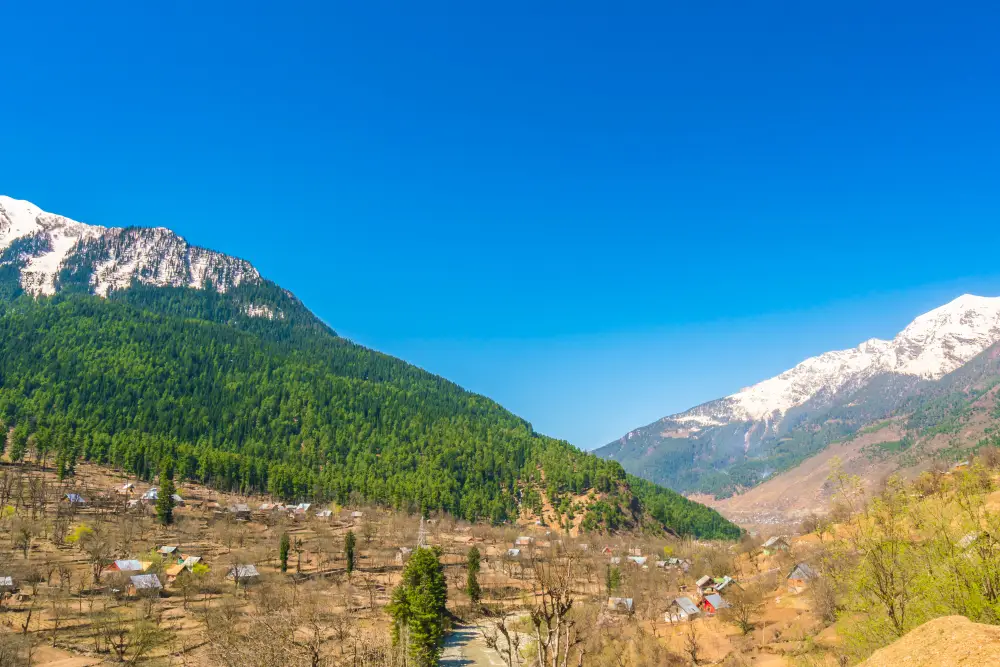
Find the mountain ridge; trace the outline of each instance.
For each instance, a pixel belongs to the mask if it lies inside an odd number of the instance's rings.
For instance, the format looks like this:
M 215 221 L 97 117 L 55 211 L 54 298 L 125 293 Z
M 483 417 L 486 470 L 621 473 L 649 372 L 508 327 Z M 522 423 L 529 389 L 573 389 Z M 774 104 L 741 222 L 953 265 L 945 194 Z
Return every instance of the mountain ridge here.
M 87 284 L 96 295 L 107 296 L 112 290 L 128 288 L 134 280 L 147 285 L 200 288 L 210 280 L 218 291 L 224 292 L 245 282 L 258 285 L 262 280 L 258 271 L 247 261 L 188 243 L 183 237 L 164 227 L 137 227 L 111 228 L 79 222 L 64 216 L 47 212 L 30 202 L 0 194 L 0 264 L 13 264 L 21 267 L 21 288 L 33 295 L 52 295 L 59 290 L 64 279 L 76 284 Z
M 619 461 L 631 472 L 685 492 L 729 493 L 761 482 L 778 469 L 796 463 L 838 438 L 848 435 L 866 411 L 881 414 L 901 403 L 906 396 L 924 383 L 943 379 L 1000 340 L 1000 297 L 983 297 L 966 294 L 917 317 L 890 341 L 872 338 L 853 348 L 828 352 L 808 358 L 787 371 L 725 397 L 711 401 L 637 429 L 594 452 Z M 850 420 L 825 420 L 822 415 L 837 410 L 850 414 Z M 675 473 L 685 466 L 694 470 Z
M 118 467 L 149 480 L 165 457 L 175 460 L 179 476 L 241 493 L 266 492 L 290 500 L 364 500 L 412 512 L 446 512 L 465 519 L 506 523 L 538 507 L 541 495 L 555 513 L 537 518 L 558 527 L 572 523 L 588 530 L 661 530 L 700 537 L 737 538 L 741 530 L 707 507 L 625 473 L 622 467 L 535 432 L 530 424 L 493 401 L 403 361 L 342 339 L 289 292 L 262 277 L 248 262 L 194 246 L 165 228 L 103 228 L 48 213 L 29 203 L 5 197 L 0 201 L 0 386 L 0 420 L 13 461 L 54 451 L 60 475 L 71 474 L 78 458 Z

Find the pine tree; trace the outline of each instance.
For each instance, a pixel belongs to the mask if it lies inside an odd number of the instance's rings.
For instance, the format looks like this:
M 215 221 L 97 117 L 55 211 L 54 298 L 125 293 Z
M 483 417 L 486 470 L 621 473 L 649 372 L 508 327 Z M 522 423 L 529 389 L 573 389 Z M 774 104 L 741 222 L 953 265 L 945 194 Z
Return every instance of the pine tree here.
M 12 443 L 10 453 L 11 460 L 15 462 L 19 462 L 23 460 L 27 450 L 29 436 L 27 426 L 22 423 L 15 428 L 12 435 Z
M 280 542 L 279 552 L 281 572 L 287 572 L 287 564 L 290 545 L 290 541 L 288 533 L 286 532 L 281 535 Z
M 620 585 L 621 581 L 621 571 L 616 567 L 609 565 L 608 564 L 606 572 L 606 583 L 607 593 L 609 597 Z
M 173 480 L 174 468 L 173 460 L 167 456 L 161 464 L 160 477 L 160 483 L 156 507 L 157 511 L 157 517 L 160 523 L 164 525 L 169 525 L 173 523 L 174 496 L 176 492 Z
M 345 550 L 347 574 L 349 575 L 353 572 L 355 564 L 355 553 L 356 539 L 353 531 L 348 531 L 348 532 L 345 538 Z
M 417 667 L 433 667 L 437 665 L 441 650 L 446 614 L 447 587 L 437 549 L 418 548 L 411 556 L 404 570 L 402 580 L 394 590 L 388 610 L 393 619 L 393 638 L 395 643 L 403 645 Z
M 467 579 L 466 590 L 473 605 L 478 604 L 481 598 L 481 588 L 478 579 L 478 574 L 480 570 L 480 553 L 477 547 L 473 546 L 469 551 L 467 557 Z

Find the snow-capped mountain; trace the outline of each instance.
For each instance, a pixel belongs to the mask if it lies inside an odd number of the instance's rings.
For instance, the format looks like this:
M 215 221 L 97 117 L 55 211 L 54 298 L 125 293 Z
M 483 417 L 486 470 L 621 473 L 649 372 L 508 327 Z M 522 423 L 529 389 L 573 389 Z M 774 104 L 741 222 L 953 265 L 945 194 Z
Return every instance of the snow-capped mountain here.
M 845 389 L 859 388 L 877 375 L 891 373 L 932 380 L 938 379 L 960 367 L 1000 339 L 1000 297 L 982 297 L 966 294 L 915 319 L 891 341 L 870 339 L 851 349 L 829 352 L 807 359 L 789 370 L 724 398 L 666 418 L 693 428 L 742 421 L 777 423 L 790 409 L 823 395 L 832 396 Z
M 162 228 L 109 228 L 81 223 L 62 216 L 46 212 L 29 202 L 0 195 L 0 267 L 17 269 L 21 289 L 33 295 L 51 295 L 68 284 L 84 285 L 95 294 L 106 296 L 112 291 L 126 288 L 135 281 L 147 285 L 202 288 L 209 279 L 217 291 L 224 292 L 245 283 L 256 284 L 262 282 L 259 273 L 246 261 L 191 245 L 172 231 Z
M 819 431 L 820 423 L 814 418 L 837 408 L 851 418 L 837 420 L 843 423 L 858 422 L 895 408 L 914 388 L 940 379 L 958 369 L 1000 341 L 1000 297 L 982 297 L 967 294 L 916 318 L 892 340 L 869 339 L 853 349 L 828 352 L 808 359 L 781 374 L 726 396 L 635 430 L 597 452 L 621 461 L 628 470 L 663 482 L 668 480 L 657 472 L 708 458 L 712 460 L 707 474 L 724 470 L 728 465 L 766 458 L 782 439 L 790 441 L 793 429 L 808 423 L 808 430 Z M 800 442 L 809 438 L 800 433 Z

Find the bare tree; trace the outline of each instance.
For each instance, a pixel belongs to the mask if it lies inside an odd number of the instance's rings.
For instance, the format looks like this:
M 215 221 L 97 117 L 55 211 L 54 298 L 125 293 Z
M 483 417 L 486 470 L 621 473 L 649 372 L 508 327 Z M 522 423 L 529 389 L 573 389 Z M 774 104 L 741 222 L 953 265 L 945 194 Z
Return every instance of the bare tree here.
M 130 665 L 135 665 L 163 640 L 162 632 L 152 623 L 144 619 L 132 619 L 117 611 L 104 613 L 97 624 L 106 646 L 112 650 L 120 662 Z
M 763 593 L 757 586 L 750 586 L 746 588 L 733 587 L 732 592 L 727 594 L 728 607 L 722 610 L 722 618 L 736 625 L 745 636 L 753 630 L 753 619 L 763 606 Z
M 36 530 L 35 526 L 31 523 L 27 521 L 19 521 L 14 526 L 12 533 L 12 543 L 14 548 L 22 552 L 24 559 L 28 559 L 29 553 Z
M 111 540 L 102 529 L 95 529 L 84 536 L 80 541 L 81 547 L 86 554 L 92 569 L 94 585 L 99 584 L 101 576 L 105 568 L 110 564 L 114 552 Z
M 537 667 L 567 667 L 570 656 L 577 657 L 579 666 L 583 664 L 585 650 L 577 630 L 575 620 L 570 613 L 573 606 L 572 586 L 575 576 L 576 556 L 568 554 L 556 559 L 544 561 L 533 557 L 532 566 L 534 574 L 534 603 L 529 611 L 530 620 L 533 627 L 537 646 Z
M 480 629 L 482 636 L 487 647 L 497 652 L 508 667 L 521 667 L 524 659 L 520 652 L 521 642 L 521 634 L 511 627 L 509 617 L 502 609 L 496 617 L 488 620 Z
M 700 640 L 698 634 L 696 623 L 690 622 L 686 624 L 686 629 L 684 637 L 684 651 L 694 666 L 698 665 L 700 649 Z

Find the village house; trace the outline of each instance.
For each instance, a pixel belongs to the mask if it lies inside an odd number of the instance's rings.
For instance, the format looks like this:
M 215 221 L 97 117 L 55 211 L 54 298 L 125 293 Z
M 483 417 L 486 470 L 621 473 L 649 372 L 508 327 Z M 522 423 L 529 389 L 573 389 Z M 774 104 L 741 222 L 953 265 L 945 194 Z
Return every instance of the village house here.
M 167 583 L 173 583 L 181 573 L 186 571 L 185 565 L 182 563 L 177 563 L 169 566 L 164 569 L 164 575 L 166 578 Z
M 507 557 L 512 558 L 519 558 L 521 550 L 517 548 L 511 548 L 507 550 Z
M 158 501 L 159 491 L 158 487 L 153 487 L 142 495 L 141 500 L 147 504 L 154 504 Z M 172 498 L 176 506 L 184 506 L 185 502 L 181 496 L 175 493 L 176 494 L 172 494 Z
M 818 577 L 817 573 L 806 563 L 798 563 L 791 571 L 786 578 L 787 588 L 794 593 L 800 593 L 806 589 L 811 581 Z
M 647 561 L 647 557 L 641 556 L 632 555 L 628 556 L 628 560 L 636 565 L 641 566 L 646 566 Z
M 773 536 L 766 541 L 762 546 L 763 552 L 766 555 L 772 555 L 780 551 L 788 552 L 791 547 L 784 536 Z
M 242 585 L 245 588 L 250 584 L 258 582 L 260 575 L 254 564 L 236 564 L 230 568 L 226 576 L 226 580 L 233 580 L 238 587 Z
M 320 511 L 316 513 L 316 517 L 322 519 L 328 519 L 332 518 L 333 514 L 332 510 L 326 509 Z
M 249 520 L 251 513 L 249 506 L 244 503 L 236 503 L 228 508 L 228 512 L 238 520 Z
M 86 506 L 87 502 L 81 495 L 74 493 L 66 493 L 64 499 L 64 501 L 71 505 L 75 507 L 81 507 Z
M 617 613 L 626 613 L 630 614 L 634 612 L 634 602 L 633 598 L 609 597 L 607 605 L 608 610 Z
M 628 549 L 629 555 L 630 556 L 642 556 L 642 549 L 639 547 L 632 547 Z
M 397 565 L 403 565 L 408 559 L 412 552 L 411 548 L 403 546 L 398 549 L 395 557 L 395 561 Z
M 128 597 L 145 596 L 158 596 L 162 589 L 162 585 L 156 574 L 142 574 L 131 576 L 127 592 Z
M 359 511 L 353 511 L 351 514 L 351 519 L 354 520 L 358 520 L 362 519 L 364 515 L 363 512 Z
M 688 621 L 698 616 L 700 612 L 696 604 L 689 598 L 685 596 L 676 598 L 672 601 L 665 615 L 665 621 L 672 623 Z
M 194 566 L 201 562 L 202 558 L 195 556 L 187 556 L 181 564 L 188 570 L 193 570 Z
M 122 559 L 113 561 L 106 570 L 109 572 L 134 573 L 142 573 L 151 563 L 144 563 L 136 559 Z
M 621 557 L 611 557 L 609 561 L 611 565 L 620 565 L 622 560 Z
M 690 560 L 673 557 L 671 557 L 666 559 L 666 567 L 679 569 L 684 572 L 688 571 L 692 562 Z
M 534 542 L 534 538 L 529 536 L 520 536 L 516 538 L 516 539 L 514 544 L 519 547 L 528 546 Z
M 175 545 L 166 545 L 158 548 L 156 552 L 165 559 L 176 559 L 180 557 L 179 547 Z
M 695 585 L 698 590 L 699 594 L 703 595 L 707 592 L 712 592 L 707 589 L 713 589 L 714 583 L 712 577 L 708 575 L 706 575 L 696 580 Z
M 714 592 L 722 593 L 731 586 L 739 586 L 734 579 L 727 575 L 721 578 L 713 578 L 713 584 Z
M 9 594 L 15 592 L 15 588 L 14 581 L 12 576 L 0 576 L 0 595 Z
M 705 596 L 702 600 L 699 606 L 704 612 L 710 616 L 715 615 L 718 611 L 729 607 L 730 606 L 718 593 L 712 593 Z

